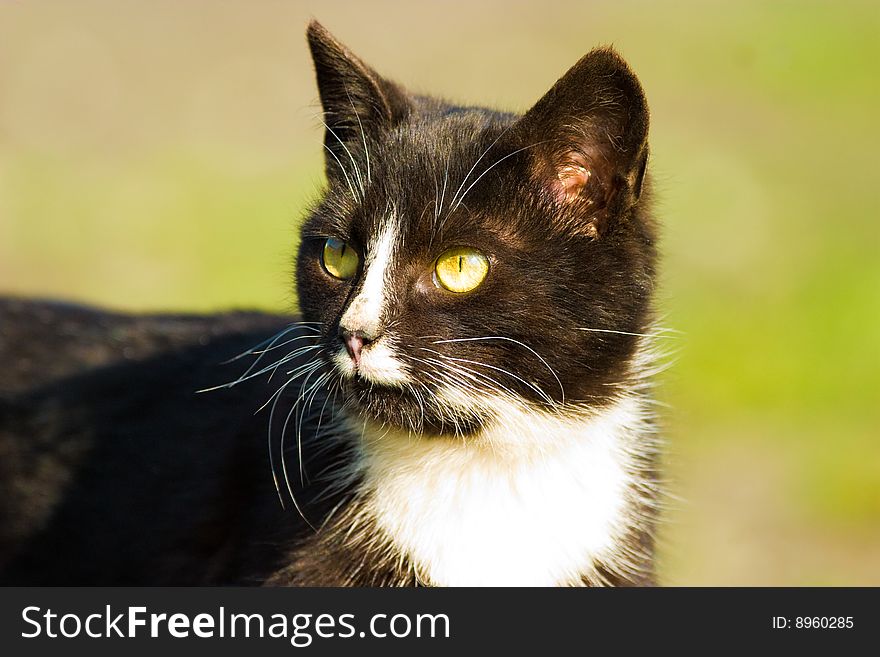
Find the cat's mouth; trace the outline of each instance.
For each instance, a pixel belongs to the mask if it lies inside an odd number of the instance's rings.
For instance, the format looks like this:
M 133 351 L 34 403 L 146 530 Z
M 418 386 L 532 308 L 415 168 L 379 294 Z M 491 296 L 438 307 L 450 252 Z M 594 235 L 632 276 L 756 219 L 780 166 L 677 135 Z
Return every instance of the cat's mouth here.
M 450 401 L 439 394 L 431 380 L 424 380 L 396 355 L 390 340 L 382 339 L 361 350 L 356 360 L 343 346 L 331 354 L 333 368 L 340 375 L 346 408 L 360 418 L 416 434 L 465 436 L 477 433 L 488 419 L 485 414 Z
M 409 387 L 402 388 L 372 383 L 361 377 L 354 377 L 345 383 L 346 396 L 344 405 L 362 419 L 368 419 L 384 427 L 400 429 L 409 432 L 414 436 L 449 435 L 466 436 L 478 433 L 486 420 L 473 413 L 461 413 L 451 408 L 441 408 L 427 390 L 417 394 Z
M 344 347 L 340 347 L 333 355 L 332 360 L 335 367 L 344 380 L 349 380 L 371 385 L 392 388 L 401 388 L 407 383 L 409 376 L 406 366 L 395 356 L 390 346 L 385 341 L 378 341 L 362 351 L 355 360 Z
M 464 412 L 440 401 L 430 382 L 417 381 L 414 374 L 405 370 L 391 369 L 389 361 L 370 360 L 369 356 L 360 359 L 356 366 L 351 363 L 347 353 L 344 360 L 340 353 L 333 356 L 334 366 L 341 375 L 345 407 L 360 418 L 372 421 L 386 427 L 400 429 L 417 435 L 455 434 L 461 436 L 477 433 L 483 424 L 483 418 L 476 414 Z

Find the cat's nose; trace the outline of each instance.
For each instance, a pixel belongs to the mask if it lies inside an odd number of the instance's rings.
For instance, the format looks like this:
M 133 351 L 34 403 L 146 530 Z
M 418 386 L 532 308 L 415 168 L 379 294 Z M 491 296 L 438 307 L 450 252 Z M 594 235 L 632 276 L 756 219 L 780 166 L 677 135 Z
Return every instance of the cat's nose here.
M 340 337 L 349 355 L 355 363 L 355 366 L 359 366 L 361 355 L 363 348 L 371 343 L 375 339 L 363 331 L 351 331 L 343 329 L 340 332 Z

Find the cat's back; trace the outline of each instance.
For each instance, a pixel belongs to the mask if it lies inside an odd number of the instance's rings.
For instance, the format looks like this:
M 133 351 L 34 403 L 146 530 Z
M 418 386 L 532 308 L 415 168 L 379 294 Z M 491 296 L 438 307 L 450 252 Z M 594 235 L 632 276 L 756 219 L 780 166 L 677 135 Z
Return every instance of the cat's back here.
M 233 380 L 244 370 L 241 362 L 220 365 L 290 326 L 290 318 L 254 312 L 204 316 L 161 315 L 129 316 L 53 302 L 0 299 L 0 582 L 65 584 L 214 583 L 239 581 L 245 572 L 260 577 L 249 563 L 260 558 L 241 538 L 255 527 L 277 527 L 279 507 L 262 447 L 266 432 L 265 417 L 253 414 L 275 389 L 260 381 L 199 395 L 198 390 Z
M 133 315 L 107 312 L 86 306 L 56 301 L 0 297 L 0 362 L 2 369 L 0 380 L 0 395 L 9 396 L 28 393 L 43 385 L 105 366 L 136 362 L 157 356 L 182 355 L 186 352 L 201 347 L 208 351 L 236 338 L 272 334 L 287 324 L 291 318 L 255 312 L 243 312 L 213 315 L 177 315 L 173 314 Z

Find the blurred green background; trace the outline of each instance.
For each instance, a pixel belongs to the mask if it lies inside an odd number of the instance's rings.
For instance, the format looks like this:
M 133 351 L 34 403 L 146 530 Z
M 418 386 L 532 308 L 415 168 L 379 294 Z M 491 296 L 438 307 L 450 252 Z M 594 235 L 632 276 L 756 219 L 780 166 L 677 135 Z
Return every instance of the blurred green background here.
M 771 585 L 880 585 L 880 183 L 875 159 L 880 151 L 880 5 L 876 2 L 449 2 L 113 1 L 35 2 L 0 0 L 0 292 L 67 298 L 129 310 L 206 310 L 247 307 L 281 310 L 294 308 L 290 263 L 302 210 L 322 186 L 321 136 L 312 73 L 302 31 L 313 15 L 377 69 L 412 88 L 471 103 L 524 111 L 592 45 L 614 43 L 640 75 L 652 108 L 653 171 L 660 215 L 665 225 L 662 307 L 667 325 L 683 332 L 672 341 L 679 359 L 662 380 L 673 494 L 662 537 L 661 571 L 666 584 Z

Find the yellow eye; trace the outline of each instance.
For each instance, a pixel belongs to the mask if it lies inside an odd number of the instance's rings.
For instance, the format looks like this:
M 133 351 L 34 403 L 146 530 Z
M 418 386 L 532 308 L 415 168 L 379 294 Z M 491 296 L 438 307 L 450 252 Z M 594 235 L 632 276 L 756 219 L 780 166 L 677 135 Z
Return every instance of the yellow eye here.
M 486 256 L 473 248 L 453 248 L 442 254 L 438 259 L 435 266 L 435 279 L 437 283 L 447 290 L 458 293 L 469 292 L 481 284 L 488 274 L 489 262 Z
M 323 266 L 328 273 L 334 277 L 343 280 L 352 278 L 357 272 L 359 257 L 356 251 L 348 244 L 342 241 L 332 238 L 328 238 L 324 245 L 322 257 Z

